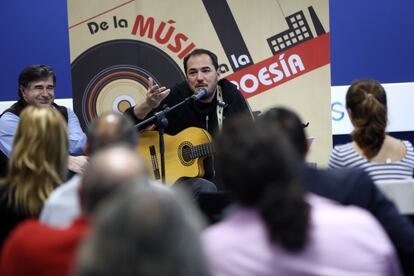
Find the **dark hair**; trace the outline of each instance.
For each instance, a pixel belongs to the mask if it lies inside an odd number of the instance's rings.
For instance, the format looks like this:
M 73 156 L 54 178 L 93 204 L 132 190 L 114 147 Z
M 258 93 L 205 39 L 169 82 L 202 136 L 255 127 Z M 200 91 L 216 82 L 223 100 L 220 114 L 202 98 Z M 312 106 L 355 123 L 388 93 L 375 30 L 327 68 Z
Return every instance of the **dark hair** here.
M 84 276 L 93 275 L 120 275 L 125 276 L 132 275 L 173 276 L 177 275 L 184 276 L 208 276 L 209 273 L 199 240 L 199 229 L 195 228 L 186 210 L 193 207 L 187 203 L 184 207 L 182 199 L 178 200 L 171 194 L 138 182 L 132 185 L 125 186 L 100 209 L 97 216 L 95 226 L 90 236 L 82 246 L 78 259 L 76 275 Z
M 184 69 L 184 73 L 187 74 L 187 63 L 190 57 L 196 56 L 200 55 L 205 54 L 209 56 L 215 69 L 217 70 L 219 66 L 217 56 L 212 52 L 208 50 L 204 49 L 194 49 L 193 51 L 186 56 L 185 56 L 183 61 Z
M 45 78 L 52 77 L 53 81 L 54 85 L 56 82 L 56 78 L 55 74 L 53 70 L 50 66 L 41 64 L 35 64 L 37 65 L 32 65 L 28 66 L 22 70 L 19 76 L 18 81 L 18 94 L 20 99 L 22 99 L 21 91 L 20 90 L 20 86 L 27 88 L 30 82 Z
M 385 131 L 387 123 L 387 102 L 385 90 L 379 82 L 375 80 L 359 80 L 352 83 L 348 90 L 346 97 L 346 106 L 350 113 L 350 118 L 354 126 L 354 130 L 352 134 L 353 139 L 362 150 L 367 159 L 370 159 L 377 155 L 383 144 L 385 137 Z
M 239 117 L 227 122 L 222 132 L 215 140 L 215 146 L 216 154 L 215 158 L 217 174 L 224 187 L 232 192 L 241 205 L 257 208 L 267 227 L 271 241 L 280 243 L 286 250 L 297 251 L 305 246 L 308 235 L 309 207 L 304 198 L 303 192 L 298 182 L 298 172 L 299 160 L 286 137 L 277 125 L 267 126 L 260 121 L 254 122 L 245 117 Z
M 114 112 L 101 115 L 92 122 L 87 131 L 87 140 L 89 148 L 90 154 L 92 154 L 101 149 L 109 145 L 114 144 L 121 143 L 135 148 L 137 144 L 138 135 L 135 127 L 130 118 Z
M 290 110 L 282 107 L 276 107 L 270 109 L 258 117 L 258 120 L 260 120 L 267 125 L 278 124 L 288 137 L 294 148 L 302 159 L 304 159 L 306 155 L 308 148 L 306 141 L 306 135 L 304 130 L 304 126 L 300 118 L 297 114 Z

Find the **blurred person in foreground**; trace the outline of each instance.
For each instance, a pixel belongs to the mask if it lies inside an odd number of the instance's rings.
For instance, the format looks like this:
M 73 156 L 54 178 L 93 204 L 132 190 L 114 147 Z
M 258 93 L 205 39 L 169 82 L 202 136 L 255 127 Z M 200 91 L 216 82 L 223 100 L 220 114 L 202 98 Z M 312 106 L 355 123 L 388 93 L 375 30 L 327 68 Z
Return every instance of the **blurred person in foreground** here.
M 271 108 L 260 116 L 259 120 L 268 125 L 278 125 L 287 136 L 292 144 L 294 150 L 298 153 L 302 163 L 300 168 L 301 172 L 301 183 L 305 190 L 336 201 L 345 205 L 354 205 L 367 210 L 377 219 L 387 233 L 397 251 L 405 275 L 414 275 L 414 227 L 410 221 L 404 216 L 400 215 L 394 203 L 387 199 L 374 183 L 367 173 L 362 168 L 349 168 L 324 170 L 316 169 L 306 164 L 305 160 L 309 147 L 307 142 L 305 130 L 298 115 L 292 111 L 285 108 Z
M 43 205 L 49 194 L 65 180 L 67 175 L 68 147 L 67 128 L 63 118 L 59 112 L 54 109 L 34 106 L 29 106 L 21 114 L 13 144 L 13 151 L 9 161 L 9 170 L 7 176 L 2 181 L 0 188 L 0 219 L 1 223 L 0 232 L 0 247 L 3 242 L 9 233 L 18 223 L 27 218 L 38 218 Z
M 239 118 L 226 126 L 215 142 L 218 179 L 233 193 L 237 203 L 224 220 L 208 228 L 203 234 L 203 245 L 207 254 L 214 275 L 359 275 L 363 274 L 376 275 L 401 275 L 394 249 L 384 231 L 370 214 L 359 208 L 341 206 L 332 201 L 313 194 L 304 194 L 299 183 L 299 158 L 280 128 L 275 125 L 267 125 L 260 122 L 255 124 L 243 118 Z
M 110 112 L 101 115 L 93 120 L 89 126 L 87 132 L 87 142 L 84 151 L 87 156 L 92 156 L 101 150 L 109 146 L 117 144 L 122 144 L 129 147 L 134 151 L 137 145 L 137 132 L 132 122 L 126 117 L 118 113 Z M 46 201 L 40 215 L 40 221 L 52 226 L 63 227 L 67 227 L 76 219 L 80 216 L 81 210 L 78 193 L 82 177 L 79 173 L 52 192 Z
M 36 220 L 28 220 L 19 225 L 10 235 L 4 245 L 0 261 L 0 275 L 35 275 L 39 276 L 54 275 L 72 275 L 74 261 L 79 243 L 88 232 L 94 220 L 95 210 L 108 198 L 117 192 L 120 187 L 128 184 L 138 178 L 147 179 L 147 172 L 143 160 L 137 156 L 135 152 L 128 147 L 122 146 L 114 146 L 102 150 L 92 157 L 90 163 L 84 173 L 79 191 L 82 214 L 69 227 L 62 229 L 48 226 Z
M 190 202 L 184 197 L 180 197 L 172 193 L 165 193 L 157 189 L 138 184 L 127 186 L 100 209 L 96 219 L 96 223 L 89 237 L 85 241 L 81 249 L 75 275 L 82 276 L 90 276 L 94 275 L 107 276 L 117 275 L 122 276 L 144 275 L 159 276 L 206 276 L 210 275 L 200 244 L 199 237 L 200 228 L 199 217 L 195 214 Z

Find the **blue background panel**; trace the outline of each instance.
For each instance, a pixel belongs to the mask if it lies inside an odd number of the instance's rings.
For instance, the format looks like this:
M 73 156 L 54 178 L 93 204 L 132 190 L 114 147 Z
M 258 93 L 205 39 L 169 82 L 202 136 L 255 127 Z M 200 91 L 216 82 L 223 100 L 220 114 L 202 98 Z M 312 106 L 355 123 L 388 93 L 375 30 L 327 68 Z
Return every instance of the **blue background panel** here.
M 412 66 L 414 59 L 413 51 L 414 39 L 413 31 L 414 23 L 413 19 L 414 1 L 410 0 L 387 1 L 383 0 L 349 0 L 345 1 L 331 0 L 330 5 L 331 58 L 331 67 L 332 85 L 346 85 L 356 79 L 365 77 L 374 78 L 384 83 L 407 82 L 414 81 Z
M 410 67 L 414 60 L 411 48 L 414 44 L 412 12 L 414 8 L 414 1 L 410 0 L 389 1 L 383 0 L 349 0 L 345 1 L 331 0 L 330 5 L 331 57 L 332 85 L 348 85 L 352 80 L 363 77 L 372 77 L 384 82 L 410 82 L 414 80 L 414 75 Z M 55 68 L 58 76 L 58 83 L 57 98 L 72 98 L 71 87 L 67 10 L 66 1 L 45 0 L 33 1 L 15 0 L 15 1 L 0 1 L 0 35 L 1 39 L 0 50 L 2 91 L 0 100 L 14 100 L 16 96 L 16 79 L 21 69 L 28 64 L 41 63 L 49 64 Z
M 24 67 L 30 64 L 47 64 L 53 67 L 57 76 L 57 85 L 56 98 L 72 98 L 72 93 L 70 73 L 70 64 L 67 11 L 66 1 L 46 0 L 28 1 L 30 0 L 14 0 L 12 1 L 0 1 L 0 35 L 1 41 L 0 46 L 1 78 L 2 90 L 0 96 L 0 101 L 11 101 L 17 99 L 17 79 L 20 72 Z
M 413 29 L 414 25 L 413 17 L 414 1 L 410 0 L 389 1 L 385 0 L 330 0 L 331 63 L 332 85 L 348 85 L 352 80 L 364 77 L 370 77 L 386 83 L 405 82 L 414 82 L 414 74 L 411 66 L 414 62 L 414 57 L 412 48 L 414 41 Z M 0 1 L 0 62 L 0 78 L 2 90 L 0 94 L 0 101 L 12 101 L 17 99 L 17 77 L 23 67 L 30 64 L 42 63 L 51 65 L 55 70 L 58 78 L 56 98 L 72 98 L 72 87 L 71 83 L 68 30 L 67 7 L 66 1 L 46 0 L 31 1 L 25 0 L 16 0 L 12 1 Z M 349 141 L 349 135 L 335 135 L 334 144 Z M 398 137 L 411 140 L 412 132 L 392 133 Z

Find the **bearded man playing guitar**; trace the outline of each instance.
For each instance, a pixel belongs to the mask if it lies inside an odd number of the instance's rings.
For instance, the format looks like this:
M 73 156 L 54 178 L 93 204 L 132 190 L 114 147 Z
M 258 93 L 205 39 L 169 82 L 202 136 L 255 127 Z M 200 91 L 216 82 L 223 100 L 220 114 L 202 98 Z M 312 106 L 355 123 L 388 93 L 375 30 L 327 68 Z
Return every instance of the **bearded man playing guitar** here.
M 219 131 L 227 119 L 240 114 L 248 114 L 253 118 L 249 105 L 235 85 L 224 78 L 220 79 L 220 71 L 217 56 L 213 53 L 204 49 L 195 49 L 184 58 L 183 62 L 186 80 L 170 89 L 155 84 L 152 78 L 148 80 L 148 88 L 145 101 L 126 110 L 125 114 L 131 117 L 137 124 L 152 116 L 157 112 L 163 109 L 164 104 L 170 107 L 182 102 L 186 98 L 201 92 L 206 94 L 197 101 L 191 101 L 181 106 L 172 112 L 167 113 L 168 124 L 165 128 L 165 133 L 174 136 L 186 130 L 181 136 L 188 139 L 191 133 L 198 132 L 206 136 L 205 140 L 208 142 L 208 132 L 213 135 Z M 194 195 L 200 192 L 213 191 L 218 188 L 210 181 L 214 181 L 214 172 L 212 159 L 203 157 L 204 161 L 198 174 L 190 173 L 190 175 L 183 174 L 179 180 L 180 184 L 191 186 Z M 186 149 L 192 148 L 192 143 L 186 145 L 186 140 L 181 143 L 177 143 L 179 148 L 172 151 L 179 151 L 177 159 L 192 162 L 188 159 L 198 155 L 211 148 L 195 150 L 195 155 L 191 154 L 185 157 Z M 178 170 L 166 163 L 166 178 L 173 173 L 168 170 Z M 168 160 L 169 145 L 167 140 L 166 147 L 166 160 Z M 148 152 L 154 153 L 149 159 L 154 159 L 155 154 L 153 149 L 148 148 Z M 143 144 L 142 138 L 139 143 Z M 192 129 L 189 133 L 188 128 Z

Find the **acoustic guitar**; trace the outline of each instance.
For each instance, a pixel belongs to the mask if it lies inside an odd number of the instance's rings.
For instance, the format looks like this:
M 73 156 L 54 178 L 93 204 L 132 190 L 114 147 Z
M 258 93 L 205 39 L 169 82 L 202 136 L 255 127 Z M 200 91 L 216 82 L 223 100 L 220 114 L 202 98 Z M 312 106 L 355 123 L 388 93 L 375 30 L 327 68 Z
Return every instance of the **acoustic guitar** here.
M 205 172 L 203 162 L 205 158 L 213 153 L 212 140 L 211 136 L 206 130 L 195 127 L 190 127 L 173 136 L 164 133 L 165 153 L 165 173 L 166 183 L 170 185 L 174 184 L 180 177 L 203 177 Z M 138 152 L 146 161 L 152 178 L 157 180 L 161 178 L 161 157 L 159 147 L 159 133 L 156 131 L 145 131 L 140 134 L 138 142 Z

